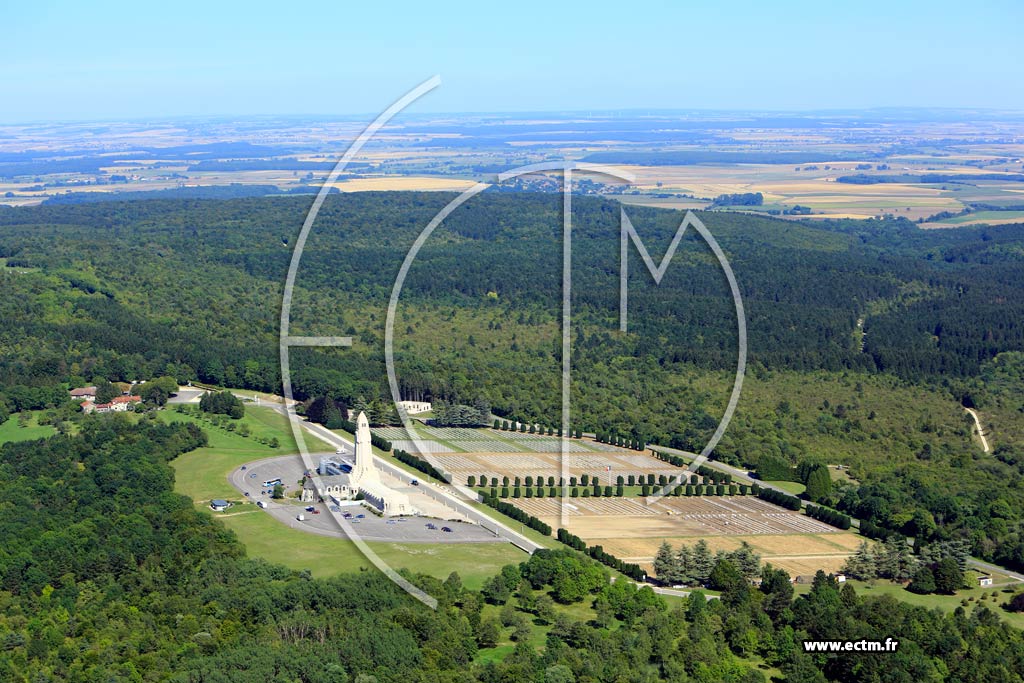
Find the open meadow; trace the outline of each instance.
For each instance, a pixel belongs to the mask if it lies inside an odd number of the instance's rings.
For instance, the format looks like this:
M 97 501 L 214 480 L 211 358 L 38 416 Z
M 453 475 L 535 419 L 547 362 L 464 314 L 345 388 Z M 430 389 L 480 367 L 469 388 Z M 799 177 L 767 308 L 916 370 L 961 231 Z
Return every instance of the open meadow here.
M 27 441 L 51 436 L 57 432 L 51 425 L 38 425 L 38 413 L 33 412 L 28 420 L 22 424 L 17 415 L 12 415 L 4 422 L 0 424 L 0 444 L 10 442 Z

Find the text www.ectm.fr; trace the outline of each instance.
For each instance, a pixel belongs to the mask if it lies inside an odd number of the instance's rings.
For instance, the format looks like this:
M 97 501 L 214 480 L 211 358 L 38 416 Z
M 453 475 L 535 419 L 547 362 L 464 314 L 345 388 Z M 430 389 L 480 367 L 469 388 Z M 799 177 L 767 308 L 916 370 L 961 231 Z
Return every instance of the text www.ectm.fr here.
M 866 640 L 824 641 L 803 641 L 804 651 L 809 653 L 818 652 L 896 652 L 900 641 L 887 637 L 884 641 Z

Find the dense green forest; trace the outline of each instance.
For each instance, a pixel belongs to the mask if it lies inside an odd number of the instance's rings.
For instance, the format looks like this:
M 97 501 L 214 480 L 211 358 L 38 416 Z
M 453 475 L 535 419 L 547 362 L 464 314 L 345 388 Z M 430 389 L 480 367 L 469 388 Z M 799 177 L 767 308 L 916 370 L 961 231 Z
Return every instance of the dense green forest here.
M 984 606 L 945 615 L 883 597 L 864 597 L 819 573 L 809 594 L 795 598 L 787 576 L 767 566 L 760 588 L 752 588 L 729 558 L 720 558 L 712 570 L 723 599 L 708 601 L 699 593 L 670 605 L 650 590 L 620 580 L 610 584 L 606 569 L 572 550 L 540 551 L 520 566 L 508 565 L 478 593 L 464 588 L 456 574 L 445 581 L 409 574 L 411 579 L 440 600 L 437 612 L 417 603 L 381 575 L 369 572 L 319 579 L 247 558 L 232 534 L 173 490 L 172 458 L 205 442 L 204 435 L 192 425 L 164 425 L 159 420 L 115 415 L 85 418 L 79 434 L 0 447 L 0 525 L 5 539 L 0 552 L 0 679 L 20 682 L 248 681 L 293 683 L 536 682 L 763 681 L 780 672 L 789 681 L 1022 681 L 1024 637 Z M 897 653 L 844 656 L 804 653 L 799 643 L 806 639 L 900 639 Z M 507 638 L 514 645 L 499 657 L 495 645 Z M 588 606 L 584 618 L 574 606 Z
M 1023 568 L 1024 381 L 1024 233 L 1019 225 L 924 232 L 906 220 L 796 222 L 717 212 L 701 216 L 728 255 L 746 304 L 750 359 L 743 398 L 714 458 L 756 469 L 763 459 L 846 464 L 851 478 L 838 481 L 821 501 L 896 531 L 930 540 L 966 540 L 978 556 Z M 0 316 L 0 414 L 51 407 L 57 428 L 69 415 L 58 407 L 69 384 L 168 377 L 279 392 L 278 329 L 282 282 L 310 197 L 216 200 L 156 200 L 0 209 Z M 558 427 L 560 386 L 561 200 L 558 196 L 484 193 L 453 214 L 424 246 L 408 275 L 395 323 L 395 358 L 403 397 L 460 405 L 488 405 L 500 417 Z M 631 255 L 628 334 L 618 332 L 619 204 L 580 196 L 573 208 L 573 427 L 696 451 L 707 441 L 724 409 L 735 366 L 736 324 L 726 281 L 705 245 L 690 232 L 657 287 L 635 254 Z M 353 335 L 352 349 L 292 349 L 291 362 L 295 392 L 302 398 L 329 397 L 340 405 L 380 404 L 388 397 L 383 360 L 384 319 L 394 277 L 414 238 L 452 195 L 432 193 L 364 193 L 328 197 L 303 255 L 293 305 L 292 334 Z M 682 218 L 678 213 L 630 206 L 629 216 L 657 261 Z M 986 455 L 974 442 L 963 406 L 978 407 L 994 450 Z
M 0 255 L 8 263 L 5 304 L 26 324 L 50 302 L 54 306 L 24 336 L 43 338 L 51 348 L 73 336 L 81 359 L 114 375 L 151 374 L 155 363 L 207 381 L 271 390 L 279 384 L 272 349 L 262 342 L 275 334 L 280 287 L 308 198 L 148 201 L 0 210 Z M 715 213 L 703 217 L 729 255 L 746 302 L 752 364 L 769 369 L 886 371 L 911 380 L 972 376 L 1000 351 L 1024 350 L 1020 265 L 1021 233 L 1016 226 L 924 232 L 906 221 L 839 221 L 810 226 L 750 216 Z M 520 355 L 532 331 L 545 336 L 558 321 L 561 268 L 558 197 L 485 195 L 452 215 L 421 252 L 403 291 L 403 318 L 427 310 L 450 322 L 466 308 L 496 333 L 473 339 L 481 346 L 510 342 L 498 355 L 516 362 L 536 356 L 537 348 Z M 735 359 L 735 322 L 722 274 L 702 244 L 690 234 L 659 287 L 636 262 L 631 269 L 630 335 L 617 334 L 618 204 L 581 197 L 574 207 L 574 301 L 577 363 L 585 373 L 589 357 L 638 358 L 661 367 L 674 363 L 728 369 Z M 383 308 L 400 264 L 414 237 L 449 195 L 370 193 L 328 198 L 302 260 L 293 328 L 359 334 L 362 345 L 338 358 L 317 354 L 318 371 L 333 380 L 335 371 L 351 376 L 333 391 L 380 390 L 379 363 Z M 409 358 L 401 374 L 408 390 L 436 396 L 467 390 L 438 367 L 450 358 Z M 680 221 L 676 213 L 631 207 L 630 214 L 655 254 L 667 244 Z M 54 284 L 85 294 L 65 303 L 66 295 L 16 297 L 19 290 L 44 292 L 45 283 L 13 274 L 19 268 L 42 268 Z M 491 382 L 473 382 L 497 409 L 541 412 L 545 404 L 505 400 Z M 4 379 L 33 384 L 41 369 L 22 359 L 16 365 L 4 359 Z M 452 338 L 447 348 L 455 358 L 470 355 L 470 338 Z M 299 389 L 310 393 L 323 387 L 316 377 L 300 377 Z M 865 318 L 863 351 L 855 336 L 857 319 Z M 213 336 L 220 342 L 214 349 L 200 342 Z

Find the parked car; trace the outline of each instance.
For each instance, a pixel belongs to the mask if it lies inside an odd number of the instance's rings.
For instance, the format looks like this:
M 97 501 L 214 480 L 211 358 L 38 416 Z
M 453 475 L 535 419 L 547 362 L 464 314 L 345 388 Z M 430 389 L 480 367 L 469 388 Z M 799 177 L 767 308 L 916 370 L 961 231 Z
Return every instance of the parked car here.
M 332 505 L 328 507 L 330 511 L 335 513 L 340 512 L 340 507 L 336 505 Z
M 313 512 L 315 510 L 314 506 L 307 506 L 305 509 L 305 511 L 309 512 Z
M 356 517 L 357 519 L 361 519 L 365 518 L 365 514 L 359 513 L 361 514 L 357 514 Z
M 417 479 L 413 479 L 410 483 L 414 486 L 418 486 L 419 484 L 418 480 Z
M 239 469 L 243 470 L 247 470 L 247 466 L 245 465 L 244 465 Z
M 448 533 L 452 533 L 453 530 L 450 528 L 446 526 L 441 528 L 441 531 L 444 532 Z
M 344 518 L 348 519 L 352 517 L 352 515 L 350 512 L 346 512 L 342 514 Z
M 321 514 L 320 510 L 315 508 L 312 510 L 312 514 L 316 515 Z

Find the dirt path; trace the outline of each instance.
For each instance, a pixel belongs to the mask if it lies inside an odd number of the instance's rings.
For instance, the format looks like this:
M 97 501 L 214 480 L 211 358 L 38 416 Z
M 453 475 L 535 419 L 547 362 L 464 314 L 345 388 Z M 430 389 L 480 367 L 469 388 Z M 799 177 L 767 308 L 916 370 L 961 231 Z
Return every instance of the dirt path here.
M 964 408 L 972 417 L 975 423 L 978 435 L 980 437 L 983 449 L 986 453 L 990 452 L 989 445 L 983 431 L 979 417 L 976 411 L 971 408 Z

